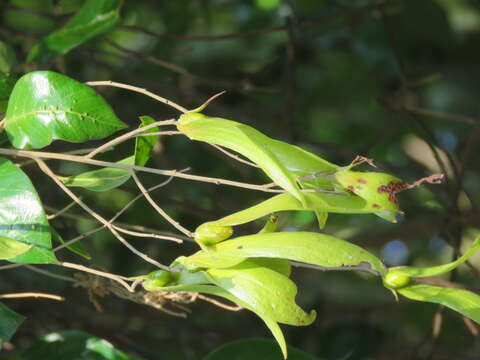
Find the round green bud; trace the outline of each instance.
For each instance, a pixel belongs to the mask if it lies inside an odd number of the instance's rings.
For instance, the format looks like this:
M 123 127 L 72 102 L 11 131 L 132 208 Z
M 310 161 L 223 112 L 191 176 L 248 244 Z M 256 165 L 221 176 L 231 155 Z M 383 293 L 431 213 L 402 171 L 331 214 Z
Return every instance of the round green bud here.
M 207 223 L 202 224 L 196 229 L 194 233 L 194 237 L 195 241 L 204 245 L 212 245 L 225 240 L 229 238 L 233 233 L 233 228 L 230 226 L 222 226 L 207 222 Z
M 157 270 L 148 274 L 145 281 L 142 284 L 146 291 L 154 291 L 159 288 L 164 287 L 171 279 L 171 274 L 169 271 L 163 270 Z
M 406 286 L 410 283 L 411 279 L 411 277 L 400 272 L 393 270 L 388 272 L 385 276 L 383 280 L 384 285 L 389 288 L 394 289 L 398 289 Z

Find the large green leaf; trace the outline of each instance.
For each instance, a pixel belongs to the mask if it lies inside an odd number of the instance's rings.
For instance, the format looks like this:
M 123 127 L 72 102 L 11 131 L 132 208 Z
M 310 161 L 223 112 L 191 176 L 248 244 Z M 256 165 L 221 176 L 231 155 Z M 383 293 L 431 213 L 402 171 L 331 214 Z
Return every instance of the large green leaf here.
M 90 171 L 67 177 L 59 177 L 64 184 L 71 187 L 81 187 L 93 191 L 108 191 L 121 185 L 130 179 L 131 175 L 131 171 L 123 169 L 113 168 L 105 168 L 103 169 Z M 134 155 L 117 162 L 121 164 L 134 165 Z
M 410 277 L 428 277 L 437 276 L 451 271 L 469 259 L 480 247 L 480 236 L 474 242 L 470 248 L 459 258 L 455 261 L 447 264 L 437 266 L 429 267 L 398 267 L 390 268 L 389 271 L 404 275 Z
M 283 358 L 281 353 L 273 340 L 261 338 L 248 338 L 234 341 L 223 345 L 206 356 L 203 360 L 246 360 L 279 360 Z M 317 358 L 294 347 L 288 345 L 288 360 L 316 360 Z
M 23 254 L 32 248 L 33 245 L 21 242 L 4 237 L 0 237 L 0 260 L 4 260 L 12 258 L 17 256 Z
M 316 312 L 312 310 L 309 315 L 295 303 L 295 299 L 297 292 L 296 286 L 290 279 L 276 271 L 262 266 L 249 259 L 233 267 L 222 269 L 207 269 L 206 272 L 213 283 L 222 288 L 247 304 L 256 312 L 267 315 L 270 318 L 278 322 L 291 325 L 302 326 L 311 324 L 316 319 Z
M 2 303 L 0 301 L 0 350 L 1 350 L 3 342 L 10 340 L 13 335 L 25 319 L 25 317 L 17 313 L 10 309 Z
M 60 139 L 71 142 L 83 142 L 89 140 L 103 138 L 127 126 L 118 119 L 106 101 L 91 88 L 64 75 L 50 71 L 36 71 L 25 75 L 17 81 L 10 97 L 5 120 L 5 129 L 13 145 L 18 148 L 41 148 L 48 145 L 55 139 Z
M 48 59 L 52 57 L 56 54 L 65 54 L 73 48 L 100 34 L 104 33 L 114 27 L 120 21 L 120 8 L 122 4 L 122 0 L 87 0 L 74 16 L 62 27 L 49 35 L 33 48 L 28 57 L 27 61 L 34 61 L 38 59 Z
M 305 206 L 307 202 L 297 182 L 297 178 L 317 172 L 331 172 L 338 167 L 298 147 L 279 141 L 271 139 L 252 127 L 226 119 L 208 117 L 202 114 L 191 112 L 180 116 L 177 128 L 191 139 L 217 144 L 233 150 L 241 154 L 257 164 L 275 183 L 289 192 Z M 331 188 L 331 182 L 327 182 Z
M 287 345 L 281 329 L 276 321 L 265 314 L 260 312 L 258 308 L 253 308 L 247 303 L 236 297 L 227 291 L 219 287 L 211 285 L 178 285 L 180 286 L 166 287 L 157 290 L 160 291 L 169 291 L 173 292 L 178 291 L 187 291 L 203 293 L 224 298 L 253 312 L 262 319 L 262 320 L 269 329 L 279 345 L 280 348 L 285 359 L 287 358 Z
M 462 289 L 450 288 L 419 284 L 420 285 L 412 285 L 397 289 L 400 294 L 410 299 L 419 301 L 435 303 L 443 305 L 452 309 L 471 319 L 480 324 L 480 296 L 470 291 Z
M 21 169 L 7 159 L 0 158 L 0 236 L 21 242 L 21 243 L 33 245 L 32 249 L 21 255 L 9 259 L 9 261 L 16 262 L 39 263 L 56 263 L 57 261 L 51 250 L 52 246 L 50 228 L 39 198 L 37 193 L 30 180 Z
M 21 354 L 20 360 L 37 360 L 41 359 L 56 360 L 140 360 L 139 358 L 130 356 L 116 349 L 112 344 L 105 340 L 80 331 L 73 330 L 69 331 L 63 331 L 51 333 L 43 337 Z
M 237 257 L 237 264 L 245 258 L 270 257 L 287 259 L 316 265 L 324 267 L 341 267 L 347 269 L 352 266 L 365 266 L 365 268 L 374 270 L 381 274 L 385 273 L 386 269 L 380 259 L 362 248 L 344 240 L 320 233 L 300 232 L 277 232 L 244 236 L 225 241 L 212 246 L 210 252 L 200 251 L 193 255 L 184 259 L 182 263 L 202 267 L 217 267 L 221 268 L 233 266 Z

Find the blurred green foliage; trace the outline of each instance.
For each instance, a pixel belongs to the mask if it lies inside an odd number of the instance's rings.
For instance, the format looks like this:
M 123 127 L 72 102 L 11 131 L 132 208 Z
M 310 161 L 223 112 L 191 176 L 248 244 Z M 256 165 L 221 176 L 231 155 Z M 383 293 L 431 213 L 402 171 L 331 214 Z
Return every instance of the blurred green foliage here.
M 112 80 L 146 88 L 191 109 L 221 90 L 228 92 L 208 106 L 207 113 L 252 125 L 270 136 L 298 144 L 334 163 L 348 165 L 357 154 L 373 158 L 379 168 L 410 182 L 434 172 L 447 172 L 448 178 L 444 185 L 430 186 L 400 194 L 399 199 L 406 216 L 394 225 L 370 215 L 332 215 L 324 232 L 350 240 L 387 259 L 392 259 L 385 246 L 398 239 L 409 249 L 403 265 L 426 266 L 450 261 L 455 251 L 465 249 L 478 231 L 479 167 L 480 134 L 478 64 L 480 60 L 480 5 L 476 0 L 370 0 L 224 1 L 218 0 L 124 1 L 120 25 L 73 48 L 68 54 L 26 63 L 30 50 L 44 38 L 62 27 L 84 2 L 73 0 L 7 0 L 0 2 L 0 45 L 0 71 L 0 92 L 3 98 L 14 80 L 30 70 L 56 70 L 80 81 Z M 480 350 L 480 342 L 461 317 L 450 311 L 443 311 L 443 322 L 438 337 L 431 335 L 436 306 L 402 301 L 398 305 L 390 294 L 363 274 L 323 272 L 296 268 L 294 278 L 299 285 L 298 303 L 318 311 L 318 320 L 308 328 L 285 328 L 289 343 L 320 358 L 331 359 L 476 359 Z M 9 358 L 47 332 L 68 329 L 82 330 L 111 341 L 121 349 L 147 359 L 168 359 L 200 359 L 219 345 L 247 336 L 270 336 L 261 323 L 248 312 L 229 313 L 200 301 L 191 306 L 193 312 L 186 321 L 111 296 L 97 299 L 105 310 L 98 314 L 85 291 L 22 269 L 6 271 L 0 279 L 0 292 L 31 291 L 63 292 L 68 300 L 60 304 L 43 301 L 8 302 L 8 306 L 29 318 L 13 339 L 15 350 L 2 350 L 0 358 Z M 265 198 L 263 193 L 176 179 L 153 196 L 170 215 L 190 229 L 256 203 Z M 256 183 L 269 181 L 256 170 L 238 163 L 210 147 L 175 136 L 161 138 L 148 165 L 164 169 L 190 168 L 192 173 Z M 106 230 L 82 241 L 95 261 L 89 265 L 131 276 L 152 271 L 151 267 L 119 245 Z M 147 115 L 160 120 L 179 116 L 169 108 L 146 97 L 119 89 L 101 89 L 119 117 L 133 128 L 138 126 L 138 116 Z M 131 180 L 119 188 L 103 194 L 78 189 L 77 193 L 106 217 L 111 217 L 139 192 Z M 135 239 L 135 245 L 163 263 L 196 249 L 192 243 L 178 244 L 149 239 Z M 121 222 L 174 232 L 143 199 L 120 218 Z M 52 222 L 65 241 L 96 226 L 79 208 L 72 208 L 69 217 L 58 217 Z M 67 206 L 68 200 L 32 166 L 25 167 L 49 212 Z M 280 229 L 315 230 L 316 224 L 310 213 L 287 213 L 280 216 Z M 477 255 L 451 279 L 477 290 L 480 259 Z M 82 164 L 55 163 L 55 171 L 64 176 L 92 169 Z M 100 157 L 114 162 L 123 159 L 133 146 L 129 142 Z M 69 151 L 77 148 L 75 144 L 55 143 L 47 151 Z M 154 185 L 166 179 L 151 175 L 141 175 L 145 185 Z M 244 225 L 239 234 L 261 229 L 261 223 Z M 68 261 L 72 255 L 60 253 L 62 260 Z

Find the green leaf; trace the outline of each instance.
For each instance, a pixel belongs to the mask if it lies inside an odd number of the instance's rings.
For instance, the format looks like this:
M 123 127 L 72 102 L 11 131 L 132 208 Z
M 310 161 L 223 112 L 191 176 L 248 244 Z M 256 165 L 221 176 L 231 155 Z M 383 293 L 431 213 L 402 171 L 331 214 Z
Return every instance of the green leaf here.
M 200 251 L 193 255 L 182 260 L 185 265 L 192 265 L 200 267 L 226 267 L 233 266 L 235 259 L 254 258 L 263 257 L 280 258 L 312 264 L 324 267 L 341 267 L 347 270 L 350 266 L 364 266 L 381 274 L 386 273 L 386 269 L 380 259 L 362 248 L 339 238 L 323 234 L 306 232 L 277 232 L 271 233 L 250 235 L 236 238 L 214 245 L 209 252 Z
M 390 268 L 389 271 L 397 273 L 411 277 L 428 277 L 437 276 L 451 271 L 469 259 L 480 247 L 480 237 L 477 237 L 467 252 L 462 256 L 455 261 L 450 263 L 438 266 L 428 267 L 398 267 Z
M 17 81 L 10 97 L 5 120 L 5 129 L 13 145 L 17 148 L 41 148 L 48 145 L 54 140 L 59 139 L 71 142 L 83 142 L 89 140 L 103 138 L 127 126 L 118 119 L 106 101 L 91 88 L 64 75 L 50 71 L 35 71 L 25 75 Z
M 81 256 L 86 259 L 90 260 L 92 258 L 90 254 L 88 252 L 83 245 L 84 244 L 80 241 L 77 242 L 66 246 L 66 248 L 80 256 Z M 52 235 L 52 240 L 60 244 L 64 244 L 65 242 L 59 233 L 52 227 L 50 227 L 50 228 Z
M 396 290 L 402 295 L 410 299 L 419 301 L 435 303 L 443 305 L 452 309 L 480 324 L 480 296 L 468 290 L 451 288 L 446 288 L 428 285 L 411 285 Z
M 12 69 L 17 63 L 17 59 L 15 53 L 15 52 L 11 46 L 7 43 L 3 41 L 0 41 L 0 72 L 6 73 L 10 73 Z
M 181 115 L 177 126 L 179 130 L 192 139 L 211 143 L 226 147 L 239 153 L 259 165 L 266 174 L 278 185 L 290 193 L 306 207 L 307 202 L 296 181 L 297 177 L 308 175 L 320 171 L 333 171 L 338 167 L 298 147 L 269 138 L 252 127 L 236 122 L 220 118 L 212 118 L 199 113 L 191 112 Z
M 10 309 L 2 303 L 0 301 L 0 349 L 3 342 L 10 340 L 11 338 L 18 328 L 26 318 Z
M 116 349 L 112 344 L 105 340 L 80 331 L 73 330 L 69 331 L 63 331 L 51 333 L 43 337 L 21 354 L 21 360 L 36 360 L 40 359 L 59 360 L 91 360 L 95 359 L 102 360 L 140 360 L 139 358 L 130 356 Z
M 121 185 L 130 179 L 131 175 L 131 171 L 123 169 L 113 168 L 105 168 L 103 169 L 90 171 L 67 177 L 59 177 L 60 180 L 66 185 L 70 187 L 81 187 L 93 191 L 108 191 Z M 117 162 L 121 164 L 134 165 L 134 155 Z
M 296 210 L 301 211 L 306 210 L 300 202 L 289 193 L 284 193 L 274 196 L 258 204 L 225 217 L 218 220 L 212 221 L 209 223 L 225 226 L 231 226 L 243 224 L 257 219 L 275 212 Z M 324 212 L 351 214 L 360 214 L 375 213 L 379 211 L 366 201 L 358 196 L 343 194 L 317 193 L 304 193 L 304 196 L 307 200 L 308 204 L 307 209 L 313 211 L 320 210 Z M 391 221 L 396 220 L 392 217 Z
M 151 136 L 140 136 L 136 137 L 135 150 L 135 165 L 142 166 L 146 164 L 150 157 L 151 152 L 159 138 L 159 135 L 153 135 Z M 141 123 L 139 127 L 143 127 L 155 122 L 155 120 L 149 116 L 140 116 Z M 141 133 L 143 134 L 150 133 L 159 131 L 159 127 L 154 127 L 147 130 Z
M 296 286 L 290 279 L 276 271 L 261 266 L 254 261 L 247 260 L 231 268 L 221 269 L 206 269 L 206 273 L 213 283 L 222 288 L 247 304 L 258 313 L 264 314 L 276 321 L 281 323 L 299 326 L 305 326 L 310 324 L 315 320 L 316 314 L 313 310 L 308 314 L 295 303 L 295 299 L 297 292 Z
M 261 313 L 256 308 L 252 308 L 249 304 L 234 296 L 230 293 L 219 287 L 211 285 L 178 285 L 180 286 L 166 287 L 160 291 L 169 291 L 173 292 L 178 291 L 186 291 L 203 293 L 224 298 L 253 312 L 262 319 L 262 320 L 269 329 L 278 343 L 283 355 L 286 360 L 287 356 L 287 345 L 282 332 L 277 322 L 265 314 Z
M 8 100 L 14 87 L 17 80 L 18 79 L 14 76 L 6 73 L 0 72 L 0 101 L 3 101 Z
M 273 340 L 261 338 L 249 338 L 245 339 L 237 340 L 223 345 L 206 356 L 203 360 L 246 360 L 277 360 L 282 359 L 282 353 L 281 353 Z M 288 346 L 288 360 L 316 360 L 317 358 L 298 349 L 292 346 Z
M 31 249 L 33 245 L 24 243 L 4 237 L 0 237 L 0 260 L 4 260 L 15 257 L 24 253 Z
M 21 255 L 9 259 L 9 261 L 15 262 L 38 263 L 57 263 L 52 249 L 50 228 L 39 198 L 37 193 L 30 180 L 21 169 L 8 160 L 0 157 L 0 236 L 26 244 L 34 245 L 29 251 Z
M 39 59 L 46 60 L 50 59 L 57 54 L 65 54 L 72 49 L 92 38 L 106 32 L 114 27 L 120 21 L 120 8 L 122 4 L 122 0 L 87 0 L 74 16 L 62 27 L 49 35 L 33 48 L 28 56 L 27 61 L 34 61 Z

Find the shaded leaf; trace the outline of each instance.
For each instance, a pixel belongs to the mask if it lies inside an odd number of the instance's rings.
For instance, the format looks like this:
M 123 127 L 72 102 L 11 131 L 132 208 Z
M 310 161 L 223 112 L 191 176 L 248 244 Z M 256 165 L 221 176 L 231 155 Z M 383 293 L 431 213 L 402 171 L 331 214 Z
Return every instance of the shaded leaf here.
M 223 345 L 218 348 L 206 356 L 203 360 L 246 360 L 278 360 L 283 358 L 282 354 L 273 340 L 260 338 L 249 338 L 245 339 L 237 340 Z M 288 345 L 288 360 L 315 360 L 317 358 L 294 347 Z
M 346 269 L 351 266 L 364 265 L 381 274 L 385 273 L 386 269 L 380 259 L 362 248 L 347 241 L 324 234 L 305 232 L 277 232 L 271 233 L 250 235 L 236 238 L 214 245 L 209 252 L 200 251 L 193 255 L 184 259 L 184 263 L 202 267 L 218 267 L 231 266 L 235 259 L 265 257 L 282 258 L 316 265 L 324 267 L 342 267 Z
M 462 289 L 449 288 L 427 285 L 422 285 L 418 284 L 404 287 L 396 290 L 402 295 L 410 299 L 420 301 L 440 304 L 458 312 L 467 317 L 480 324 L 480 296 L 470 291 Z
M 7 306 L 0 302 L 0 349 L 3 342 L 10 340 L 11 338 L 18 328 L 26 318 L 10 309 Z
M 142 166 L 146 164 L 150 157 L 151 152 L 154 146 L 159 139 L 159 135 L 155 135 L 151 136 L 142 136 L 136 137 L 135 150 L 135 165 Z M 143 127 L 155 122 L 155 120 L 149 116 L 140 116 L 141 123 L 139 127 Z M 142 132 L 142 134 L 156 132 L 160 131 L 158 127 L 154 127 Z
M 8 160 L 0 157 L 0 236 L 15 240 L 24 244 L 30 244 L 34 246 L 27 252 L 23 254 L 9 259 L 9 261 L 15 262 L 38 263 L 56 263 L 57 261 L 51 249 L 52 249 L 50 228 L 39 198 L 37 193 L 30 180 L 21 169 Z
M 24 253 L 31 249 L 33 245 L 24 243 L 4 237 L 0 237 L 0 260 L 4 260 L 15 257 Z
M 73 331 L 63 331 L 51 333 L 43 337 L 37 341 L 29 348 L 21 354 L 21 360 L 36 360 L 40 359 L 59 360 L 91 360 L 95 359 L 110 360 L 140 360 L 139 358 L 130 356 L 116 349 L 112 344 L 105 340 L 88 334 L 81 331 L 71 330 Z
M 82 241 L 78 241 L 74 243 L 66 246 L 66 248 L 80 256 L 84 257 L 84 258 L 89 260 L 92 258 L 91 256 L 83 245 Z M 65 242 L 59 233 L 52 227 L 50 227 L 50 228 L 52 235 L 52 240 L 59 243 L 60 244 L 64 244 Z
M 57 54 L 65 54 L 73 48 L 100 34 L 104 33 L 114 27 L 120 21 L 120 8 L 122 4 L 122 0 L 87 0 L 84 4 L 64 26 L 50 34 L 32 49 L 26 61 L 34 61 L 38 59 L 46 60 L 50 59 Z
M 118 119 L 106 101 L 91 88 L 64 75 L 50 71 L 36 71 L 25 75 L 17 81 L 10 98 L 5 119 L 5 129 L 13 145 L 18 148 L 41 148 L 48 145 L 54 140 L 59 139 L 71 142 L 83 142 L 89 140 L 103 138 L 127 126 Z
M 0 101 L 3 101 L 8 100 L 14 87 L 17 80 L 18 79 L 14 76 L 6 73 L 0 72 Z
M 105 168 L 86 172 L 80 174 L 67 177 L 58 177 L 65 185 L 72 187 L 81 187 L 93 191 L 108 191 L 121 185 L 130 179 L 131 175 L 131 171 L 117 168 Z M 117 162 L 121 164 L 134 165 L 134 155 Z
M 9 44 L 5 42 L 0 40 L 0 72 L 6 73 L 10 73 L 12 69 L 17 63 L 17 59 L 15 53 L 13 49 Z

